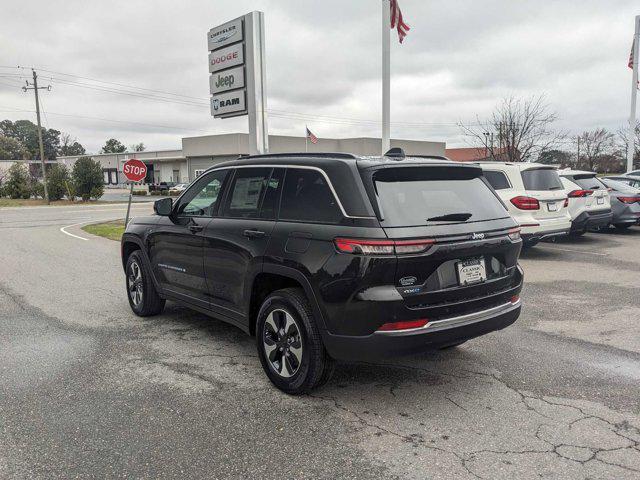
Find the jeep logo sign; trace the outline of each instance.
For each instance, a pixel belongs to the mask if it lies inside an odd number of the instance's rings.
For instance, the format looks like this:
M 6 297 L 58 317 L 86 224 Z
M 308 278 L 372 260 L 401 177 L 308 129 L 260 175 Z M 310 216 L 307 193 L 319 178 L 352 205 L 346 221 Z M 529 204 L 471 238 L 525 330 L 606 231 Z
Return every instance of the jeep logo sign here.
M 242 66 L 215 73 L 210 76 L 210 93 L 214 95 L 220 93 L 230 90 L 241 88 L 245 86 L 244 68 Z
M 212 73 L 242 64 L 244 63 L 244 55 L 243 44 L 240 43 L 218 50 L 209 53 L 209 72 Z
M 233 43 L 238 42 L 243 40 L 243 25 L 242 18 L 239 18 L 217 27 L 211 29 L 208 33 L 208 51 L 216 50 Z
M 245 90 L 238 90 L 230 92 L 224 93 L 213 96 L 211 100 L 211 112 L 214 117 L 226 116 L 228 114 L 246 111 L 246 107 Z

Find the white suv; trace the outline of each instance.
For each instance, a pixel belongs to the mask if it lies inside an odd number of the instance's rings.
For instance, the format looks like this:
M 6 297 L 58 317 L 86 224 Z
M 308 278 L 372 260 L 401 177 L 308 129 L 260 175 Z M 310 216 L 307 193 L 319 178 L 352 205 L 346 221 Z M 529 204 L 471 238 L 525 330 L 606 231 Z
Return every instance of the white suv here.
M 569 200 L 569 210 L 572 220 L 571 234 L 577 236 L 584 234 L 588 230 L 594 230 L 606 227 L 611 223 L 613 217 L 610 196 L 604 185 L 596 179 L 596 173 L 584 171 L 565 169 L 558 172 L 560 176 Z
M 532 246 L 544 239 L 568 234 L 571 228 L 571 217 L 568 210 L 568 201 L 567 194 L 555 168 L 547 165 L 532 163 L 479 162 L 485 177 L 494 188 L 514 219 L 520 224 L 523 241 L 525 246 Z

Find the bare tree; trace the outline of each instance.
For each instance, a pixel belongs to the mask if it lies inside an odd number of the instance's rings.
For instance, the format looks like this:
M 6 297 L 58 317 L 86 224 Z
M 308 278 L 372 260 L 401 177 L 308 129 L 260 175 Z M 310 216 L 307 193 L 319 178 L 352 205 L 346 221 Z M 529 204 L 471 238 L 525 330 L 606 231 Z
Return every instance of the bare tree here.
M 618 145 L 620 149 L 622 154 L 624 154 L 626 159 L 627 150 L 629 147 L 629 130 L 626 126 L 618 129 L 617 133 L 617 137 Z M 634 151 L 634 165 L 640 164 L 640 122 L 638 122 L 635 128 Z
M 615 148 L 614 135 L 602 127 L 591 131 L 586 131 L 577 137 L 576 142 L 576 148 L 579 141 L 579 156 L 577 159 L 577 164 L 579 168 L 583 168 L 590 171 L 595 171 L 598 164 L 599 160 L 608 157 L 614 156 L 615 152 Z
M 514 162 L 525 162 L 534 160 L 544 151 L 548 150 L 560 140 L 565 137 L 564 133 L 555 131 L 551 128 L 557 117 L 556 113 L 552 111 L 543 95 L 526 98 L 507 97 L 498 104 L 490 117 L 482 122 L 478 117 L 475 125 L 460 124 L 463 133 L 472 139 L 473 143 L 482 145 L 481 149 L 487 152 L 489 157 L 493 159 Z

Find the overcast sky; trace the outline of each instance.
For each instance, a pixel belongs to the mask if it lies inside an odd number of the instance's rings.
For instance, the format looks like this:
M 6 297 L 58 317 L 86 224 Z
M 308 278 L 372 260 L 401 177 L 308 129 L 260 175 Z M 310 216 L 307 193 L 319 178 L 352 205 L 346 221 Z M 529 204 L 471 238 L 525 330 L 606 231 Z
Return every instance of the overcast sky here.
M 214 26 L 253 10 L 265 11 L 269 123 L 270 134 L 303 135 L 305 123 L 318 137 L 380 136 L 381 68 L 380 38 L 381 16 L 380 0 L 247 0 L 167 1 L 163 0 L 57 1 L 0 0 L 0 118 L 35 120 L 33 94 L 20 92 L 21 75 L 30 75 L 30 71 L 3 67 L 37 67 L 44 85 L 52 84 L 52 91 L 42 93 L 45 126 L 71 133 L 91 152 L 95 152 L 112 136 L 128 145 L 142 141 L 149 150 L 181 147 L 182 136 L 248 131 L 246 118 L 213 120 L 209 108 L 206 32 Z M 485 117 L 502 97 L 544 94 L 559 116 L 558 127 L 574 133 L 601 126 L 614 130 L 625 124 L 629 114 L 631 71 L 626 67 L 633 34 L 633 17 L 640 13 L 638 0 L 525 1 L 499 0 L 400 0 L 400 6 L 411 31 L 402 46 L 392 36 L 392 137 L 446 141 L 449 146 L 466 146 L 456 122 Z

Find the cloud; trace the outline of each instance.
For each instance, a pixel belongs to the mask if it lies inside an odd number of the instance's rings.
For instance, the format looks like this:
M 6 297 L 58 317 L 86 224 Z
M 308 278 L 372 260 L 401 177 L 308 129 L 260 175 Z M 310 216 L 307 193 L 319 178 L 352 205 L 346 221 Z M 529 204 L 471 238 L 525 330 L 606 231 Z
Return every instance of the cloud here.
M 380 99 L 380 2 L 369 0 L 280 0 L 192 1 L 188 2 L 115 0 L 108 2 L 48 2 L 35 0 L 25 3 L 12 2 L 4 6 L 0 42 L 3 46 L 2 66 L 37 66 L 43 83 L 51 83 L 53 90 L 42 94 L 48 126 L 72 133 L 91 151 L 97 151 L 108 137 L 117 137 L 126 144 L 143 141 L 151 149 L 179 148 L 181 136 L 246 131 L 246 119 L 213 120 L 209 115 L 206 34 L 209 28 L 254 9 L 265 11 L 269 109 L 275 112 L 269 119 L 270 133 L 303 135 L 305 123 L 321 136 L 379 135 Z M 397 137 L 442 140 L 454 145 L 464 143 L 455 122 L 486 116 L 502 96 L 545 94 L 559 114 L 558 128 L 575 132 L 600 126 L 614 130 L 627 120 L 630 82 L 626 65 L 637 2 L 621 0 L 612 3 L 594 0 L 554 2 L 491 0 L 480 2 L 469 0 L 435 1 L 403 0 L 399 2 L 412 29 L 403 46 L 392 41 L 392 134 Z M 33 97 L 18 89 L 28 71 L 0 67 L 0 118 L 33 118 Z M 123 95 L 108 91 L 125 87 L 93 82 L 87 78 L 141 87 L 140 96 Z M 172 92 L 183 96 L 155 93 L 148 90 Z M 53 72 L 79 75 L 73 78 Z

